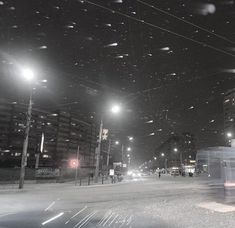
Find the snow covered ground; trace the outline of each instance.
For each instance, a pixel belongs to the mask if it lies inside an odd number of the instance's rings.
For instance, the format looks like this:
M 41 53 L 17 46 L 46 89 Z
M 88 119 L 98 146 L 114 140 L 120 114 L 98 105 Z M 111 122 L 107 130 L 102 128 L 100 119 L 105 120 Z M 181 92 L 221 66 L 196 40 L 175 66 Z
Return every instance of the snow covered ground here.
M 218 191 L 209 187 L 207 183 L 197 178 L 163 176 L 160 180 L 154 176 L 126 181 L 116 184 L 93 186 L 75 187 L 74 183 L 58 184 L 27 184 L 25 190 L 21 191 L 14 189 L 0 191 L 0 227 L 74 227 L 150 227 L 173 227 L 171 228 L 209 227 L 213 228 L 220 227 L 235 228 L 235 207 L 231 204 L 227 206 L 218 196 Z

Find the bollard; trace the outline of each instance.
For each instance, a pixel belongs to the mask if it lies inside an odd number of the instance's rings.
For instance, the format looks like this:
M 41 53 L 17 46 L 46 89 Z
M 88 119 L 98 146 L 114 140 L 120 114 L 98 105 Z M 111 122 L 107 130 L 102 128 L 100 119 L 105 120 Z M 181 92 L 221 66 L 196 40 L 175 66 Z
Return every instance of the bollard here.
M 88 176 L 88 185 L 90 185 L 90 176 Z

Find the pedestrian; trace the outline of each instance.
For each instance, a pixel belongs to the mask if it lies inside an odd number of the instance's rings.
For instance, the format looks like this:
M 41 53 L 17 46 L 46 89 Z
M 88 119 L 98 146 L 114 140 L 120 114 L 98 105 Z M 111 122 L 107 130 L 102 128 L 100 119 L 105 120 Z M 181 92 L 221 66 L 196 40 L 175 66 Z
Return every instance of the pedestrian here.
M 159 180 L 161 177 L 161 172 L 159 170 Z

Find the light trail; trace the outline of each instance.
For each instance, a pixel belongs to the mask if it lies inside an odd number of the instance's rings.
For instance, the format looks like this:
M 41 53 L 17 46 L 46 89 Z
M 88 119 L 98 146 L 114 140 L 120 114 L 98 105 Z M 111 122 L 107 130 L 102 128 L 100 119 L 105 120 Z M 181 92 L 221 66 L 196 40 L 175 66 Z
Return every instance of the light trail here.
M 65 213 L 63 212 L 60 213 L 53 217 L 47 220 L 40 224 L 44 225 L 43 226 L 48 223 L 60 217 Z

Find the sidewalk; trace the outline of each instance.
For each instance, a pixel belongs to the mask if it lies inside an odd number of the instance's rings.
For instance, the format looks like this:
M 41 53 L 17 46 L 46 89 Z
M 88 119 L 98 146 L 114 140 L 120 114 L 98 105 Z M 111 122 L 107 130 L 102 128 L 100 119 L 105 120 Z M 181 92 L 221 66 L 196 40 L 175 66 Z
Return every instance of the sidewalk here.
M 24 188 L 25 189 L 19 189 L 18 186 L 19 186 L 18 183 L 10 184 L 0 184 L 0 195 L 1 193 L 20 192 L 24 192 L 35 189 L 42 189 L 44 190 L 52 188 L 63 187 L 75 187 L 75 180 L 70 180 L 72 179 L 68 180 L 64 181 L 66 182 L 62 182 L 54 183 L 56 182 L 51 183 L 45 182 L 47 183 L 37 183 L 36 180 L 29 181 L 25 181 Z M 123 183 L 121 182 L 112 183 L 110 178 L 107 179 L 103 178 L 103 184 L 102 182 L 102 178 L 99 178 L 98 183 L 94 183 L 94 179 L 91 179 L 86 178 L 82 179 L 79 179 L 78 178 L 76 187 L 82 187 L 107 185 L 113 185 L 119 183 Z

